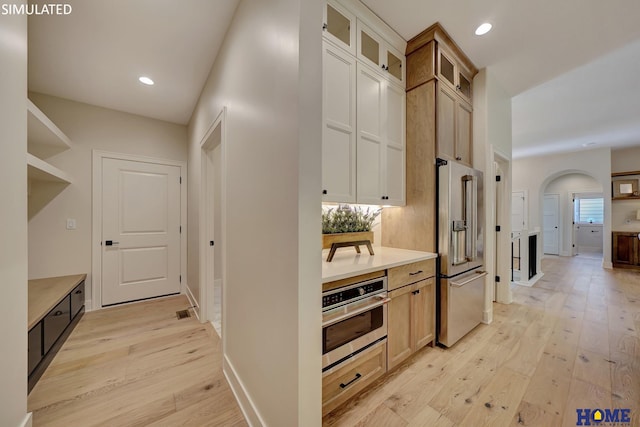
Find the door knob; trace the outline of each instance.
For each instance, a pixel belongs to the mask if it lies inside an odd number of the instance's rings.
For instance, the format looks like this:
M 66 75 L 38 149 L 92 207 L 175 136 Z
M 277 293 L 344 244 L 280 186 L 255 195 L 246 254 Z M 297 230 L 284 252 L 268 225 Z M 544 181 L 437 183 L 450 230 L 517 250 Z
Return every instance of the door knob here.
M 106 246 L 118 245 L 119 243 L 120 242 L 110 240 L 106 240 L 105 243 Z

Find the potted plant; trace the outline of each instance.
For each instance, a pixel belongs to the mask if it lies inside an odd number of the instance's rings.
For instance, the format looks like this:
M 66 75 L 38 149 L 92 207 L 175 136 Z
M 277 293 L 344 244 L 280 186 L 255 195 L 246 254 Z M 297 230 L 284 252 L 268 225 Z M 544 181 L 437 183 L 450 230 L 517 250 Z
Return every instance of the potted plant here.
M 381 211 L 379 210 L 364 209 L 360 207 L 352 207 L 348 205 L 341 205 L 336 208 L 323 209 L 322 218 L 323 249 L 330 248 L 332 243 L 369 240 L 372 244 L 374 239 L 371 229 L 374 221 Z

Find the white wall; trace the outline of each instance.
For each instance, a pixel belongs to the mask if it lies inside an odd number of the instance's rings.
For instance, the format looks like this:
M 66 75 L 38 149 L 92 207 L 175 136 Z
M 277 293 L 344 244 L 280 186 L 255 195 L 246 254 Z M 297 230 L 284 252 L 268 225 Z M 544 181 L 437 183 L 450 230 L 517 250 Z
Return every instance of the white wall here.
M 584 174 L 573 173 L 560 176 L 549 183 L 543 191 L 544 194 L 559 194 L 560 226 L 561 231 L 560 242 L 560 255 L 565 256 L 571 256 L 572 235 L 573 223 L 573 202 L 570 193 L 602 193 L 602 184 L 597 181 L 592 177 Z
M 28 97 L 72 140 L 72 148 L 48 159 L 50 163 L 68 173 L 73 182 L 29 221 L 29 279 L 53 276 L 84 273 L 88 274 L 86 286 L 87 298 L 90 298 L 92 277 L 91 265 L 92 199 L 92 150 L 98 150 L 182 161 L 187 159 L 186 126 L 175 124 L 31 92 Z M 66 230 L 66 218 L 74 218 L 77 222 L 77 230 Z
M 491 69 L 484 69 L 479 71 L 474 80 L 473 164 L 475 168 L 484 171 L 485 231 L 485 267 L 489 273 L 485 290 L 485 306 L 484 321 L 491 322 L 493 307 L 492 302 L 494 297 L 498 302 L 511 303 L 511 293 L 508 279 L 496 284 L 494 276 L 510 277 L 509 266 L 510 241 L 508 231 L 497 236 L 494 231 L 496 223 L 496 203 L 496 185 L 494 175 L 494 162 L 496 153 L 504 157 L 499 163 L 503 171 L 501 188 L 505 188 L 502 204 L 503 206 L 500 224 L 503 230 L 510 230 L 510 218 L 508 214 L 511 204 L 511 195 L 510 186 L 511 178 L 510 161 L 512 141 L 511 134 L 511 97 L 495 78 Z M 502 260 L 496 271 L 496 250 L 497 246 Z
M 201 140 L 223 107 L 227 106 L 226 135 L 226 219 L 226 279 L 224 284 L 223 329 L 224 370 L 251 423 L 275 426 L 319 426 L 321 422 L 321 308 L 319 303 L 321 294 L 321 226 L 320 217 L 321 195 L 321 37 L 322 3 L 312 0 L 244 0 L 240 3 L 189 124 L 189 250 L 188 281 L 193 288 L 201 280 L 199 268 L 200 232 L 199 228 L 201 164 Z
M 27 105 L 26 101 L 27 81 L 27 16 L 0 16 L 0 60 L 2 71 L 0 83 L 0 180 L 3 184 L 0 188 L 0 219 L 0 234 L 4 243 L 0 246 L 0 285 L 2 292 L 0 308 L 5 323 L 0 330 L 1 353 L 0 374 L 0 425 L 9 427 L 30 425 L 30 420 L 27 416 L 27 200 L 26 149 Z
M 542 229 L 542 198 L 547 184 L 560 176 L 575 173 L 579 173 L 591 176 L 601 185 L 604 202 L 604 219 L 603 231 L 605 235 L 604 248 L 603 266 L 611 268 L 611 188 L 610 184 L 611 164 L 611 153 L 608 147 L 592 150 L 536 157 L 530 157 L 513 160 L 512 185 L 514 190 L 528 190 L 529 197 L 528 206 L 528 221 L 530 230 L 537 228 Z M 541 238 L 538 242 L 538 253 L 542 253 L 543 243 Z
M 612 202 L 612 230 L 619 231 L 640 231 L 640 221 L 637 220 L 637 211 L 640 210 L 640 200 L 617 200 Z M 640 146 L 630 148 L 615 150 L 611 151 L 611 172 L 619 172 L 640 171 Z

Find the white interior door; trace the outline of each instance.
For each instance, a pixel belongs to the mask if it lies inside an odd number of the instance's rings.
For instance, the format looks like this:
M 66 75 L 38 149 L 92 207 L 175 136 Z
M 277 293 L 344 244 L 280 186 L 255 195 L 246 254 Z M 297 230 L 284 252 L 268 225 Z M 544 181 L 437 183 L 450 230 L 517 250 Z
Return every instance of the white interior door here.
M 180 240 L 181 224 L 180 167 L 117 159 L 102 158 L 102 306 L 166 295 L 180 293 Z
M 543 224 L 544 254 L 550 254 L 559 255 L 559 238 L 560 234 L 559 225 L 559 194 L 544 194 L 543 209 Z

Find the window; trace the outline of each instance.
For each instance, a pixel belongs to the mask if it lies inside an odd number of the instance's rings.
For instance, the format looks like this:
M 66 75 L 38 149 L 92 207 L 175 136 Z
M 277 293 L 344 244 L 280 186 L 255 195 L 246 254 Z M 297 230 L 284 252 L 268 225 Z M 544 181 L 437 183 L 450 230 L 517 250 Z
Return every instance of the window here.
M 604 207 L 603 198 L 578 198 L 576 197 L 574 206 L 575 212 L 574 219 L 576 223 L 584 223 L 603 224 L 603 217 Z

